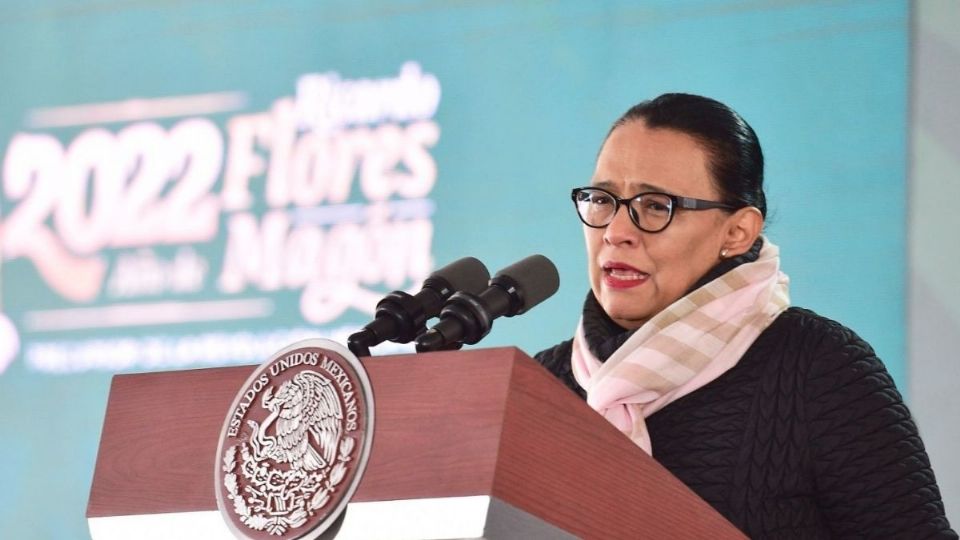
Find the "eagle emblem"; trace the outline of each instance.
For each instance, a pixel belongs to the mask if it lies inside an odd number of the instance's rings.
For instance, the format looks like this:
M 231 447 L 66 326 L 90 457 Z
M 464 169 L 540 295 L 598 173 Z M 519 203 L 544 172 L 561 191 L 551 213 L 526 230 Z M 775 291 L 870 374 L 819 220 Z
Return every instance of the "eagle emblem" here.
M 369 405 L 356 398 L 362 378 L 349 376 L 349 372 L 327 352 L 300 348 L 276 357 L 253 374 L 237 399 L 221 436 L 218 472 L 218 502 L 234 532 L 247 538 L 267 537 L 304 538 L 299 529 L 313 538 L 320 533 L 309 524 L 320 521 L 330 523 L 333 506 L 344 507 L 346 502 L 330 504 L 356 487 L 360 474 L 350 474 L 351 468 L 356 469 L 358 441 L 363 443 L 364 454 L 369 452 L 372 417 Z M 358 422 L 361 415 L 370 417 L 370 422 Z M 355 480 L 341 486 L 350 475 Z
M 252 441 L 255 450 L 254 457 L 272 459 L 279 463 L 289 463 L 292 469 L 302 469 L 308 472 L 325 469 L 335 461 L 343 428 L 343 415 L 341 405 L 330 380 L 312 371 L 302 371 L 281 385 L 276 395 L 271 397 L 273 387 L 268 388 L 261 401 L 263 408 L 271 412 L 261 426 L 254 421 L 248 421 L 255 435 Z M 274 428 L 274 435 L 267 435 L 269 428 Z

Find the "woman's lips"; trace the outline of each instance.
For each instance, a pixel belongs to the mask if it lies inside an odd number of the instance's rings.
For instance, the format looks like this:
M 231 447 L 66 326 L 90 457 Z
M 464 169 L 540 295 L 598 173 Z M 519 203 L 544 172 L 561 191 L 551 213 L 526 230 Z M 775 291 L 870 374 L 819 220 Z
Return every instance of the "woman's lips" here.
M 643 272 L 627 264 L 615 262 L 602 264 L 603 278 L 604 284 L 612 288 L 621 289 L 630 288 L 641 285 L 647 281 L 649 274 Z

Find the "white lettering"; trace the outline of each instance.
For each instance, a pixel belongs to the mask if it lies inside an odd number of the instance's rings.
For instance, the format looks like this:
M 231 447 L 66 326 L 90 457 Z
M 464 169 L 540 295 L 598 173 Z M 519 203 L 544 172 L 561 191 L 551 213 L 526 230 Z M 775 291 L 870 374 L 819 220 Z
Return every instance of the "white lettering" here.
M 250 208 L 253 203 L 253 197 L 248 186 L 252 178 L 262 175 L 266 169 L 266 159 L 256 152 L 256 144 L 261 135 L 269 130 L 269 115 L 261 113 L 250 115 L 236 116 L 229 120 L 227 127 L 229 135 L 228 153 L 225 167 L 223 188 L 221 194 L 224 210 L 242 210 Z
M 424 72 L 417 62 L 405 62 L 401 68 L 398 76 L 394 78 L 372 79 L 341 79 L 337 72 L 302 75 L 297 83 L 296 102 L 296 114 L 299 127 L 325 132 L 353 124 L 371 124 L 387 121 L 411 121 L 431 118 L 435 113 L 439 104 L 441 91 L 439 82 L 434 75 Z

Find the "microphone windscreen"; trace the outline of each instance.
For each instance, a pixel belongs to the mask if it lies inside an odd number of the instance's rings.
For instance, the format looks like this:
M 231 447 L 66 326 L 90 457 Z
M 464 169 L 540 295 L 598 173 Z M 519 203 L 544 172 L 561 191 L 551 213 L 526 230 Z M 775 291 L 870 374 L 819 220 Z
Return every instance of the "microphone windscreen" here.
M 527 257 L 499 271 L 494 277 L 493 281 L 496 282 L 502 276 L 509 277 L 520 291 L 523 301 L 523 306 L 517 313 L 523 313 L 556 293 L 559 287 L 559 275 L 556 267 L 546 256 L 536 254 Z
M 464 257 L 434 271 L 425 283 L 425 287 L 433 279 L 441 279 L 445 281 L 444 288 L 449 288 L 455 291 L 464 291 L 473 294 L 478 294 L 486 288 L 490 278 L 489 271 L 483 263 L 474 257 Z

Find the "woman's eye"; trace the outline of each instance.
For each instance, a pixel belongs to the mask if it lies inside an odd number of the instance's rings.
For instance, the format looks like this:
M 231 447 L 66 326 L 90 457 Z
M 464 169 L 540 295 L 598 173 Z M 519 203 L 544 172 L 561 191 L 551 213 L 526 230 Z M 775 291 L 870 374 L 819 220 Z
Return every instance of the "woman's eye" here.
M 591 201 L 593 204 L 602 205 L 611 204 L 611 198 L 605 195 L 595 195 L 591 197 Z
M 644 200 L 642 203 L 642 207 L 644 211 L 648 212 L 657 213 L 664 213 L 669 212 L 670 208 L 669 206 L 659 201 L 653 200 Z

